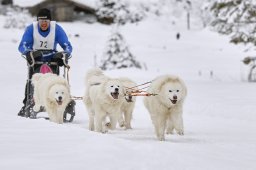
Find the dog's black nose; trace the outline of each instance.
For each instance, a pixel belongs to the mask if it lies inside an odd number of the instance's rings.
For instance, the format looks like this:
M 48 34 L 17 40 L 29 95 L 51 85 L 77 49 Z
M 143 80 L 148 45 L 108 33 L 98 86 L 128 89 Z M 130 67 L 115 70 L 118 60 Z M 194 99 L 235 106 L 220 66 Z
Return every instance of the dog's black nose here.
M 177 96 L 175 95 L 174 94 L 173 99 L 177 100 Z
M 120 90 L 117 88 L 115 88 L 115 92 L 118 92 Z
M 61 101 L 62 99 L 61 95 L 60 97 L 59 95 L 58 100 Z
M 129 95 L 129 99 L 132 99 L 132 97 L 133 96 Z

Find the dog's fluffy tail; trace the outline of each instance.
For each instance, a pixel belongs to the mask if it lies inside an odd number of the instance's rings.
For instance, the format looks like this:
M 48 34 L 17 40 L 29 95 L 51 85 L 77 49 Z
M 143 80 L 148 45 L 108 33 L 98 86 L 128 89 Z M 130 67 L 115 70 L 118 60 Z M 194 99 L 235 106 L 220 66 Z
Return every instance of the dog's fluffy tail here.
M 103 73 L 103 71 L 99 68 L 94 68 L 89 70 L 88 70 L 85 77 L 85 82 L 86 86 L 90 86 L 92 84 L 102 83 L 103 79 L 106 77 Z
M 93 76 L 98 76 L 103 75 L 103 71 L 99 68 L 93 68 L 89 70 L 88 70 L 86 74 L 86 79 L 88 80 Z

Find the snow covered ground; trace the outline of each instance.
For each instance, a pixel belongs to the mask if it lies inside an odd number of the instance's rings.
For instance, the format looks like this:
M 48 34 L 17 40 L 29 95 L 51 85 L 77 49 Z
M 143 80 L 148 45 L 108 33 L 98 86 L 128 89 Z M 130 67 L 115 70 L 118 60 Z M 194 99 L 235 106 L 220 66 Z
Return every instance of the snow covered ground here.
M 208 30 L 195 30 L 188 31 L 163 20 L 148 19 L 137 25 L 126 25 L 121 31 L 135 56 L 147 66 L 147 70 L 130 69 L 106 71 L 107 75 L 114 77 L 125 76 L 129 77 L 139 84 L 152 80 L 159 75 L 168 73 L 179 75 L 186 82 L 188 89 L 188 96 L 185 102 L 184 114 L 185 136 L 169 135 L 164 142 L 157 141 L 149 115 L 142 101 L 142 97 L 138 97 L 132 122 L 133 130 L 123 130 L 119 128 L 106 134 L 100 134 L 88 130 L 88 118 L 85 107 L 81 101 L 77 101 L 75 122 L 61 125 L 55 124 L 43 119 L 33 120 L 16 116 L 22 104 L 27 69 L 25 60 L 21 57 L 17 49 L 23 30 L 7 30 L 2 28 L 4 18 L 0 16 L 1 76 L 0 92 L 1 114 L 0 123 L 0 170 L 9 170 L 23 169 L 30 170 L 54 170 L 58 169 L 65 170 L 103 169 L 142 170 L 177 170 L 181 169 L 198 170 L 252 170 L 256 169 L 256 114 L 256 84 L 241 81 L 241 72 L 244 68 L 240 60 L 247 55 L 239 47 L 228 44 L 227 37 L 220 36 Z M 68 34 L 74 47 L 73 57 L 70 63 L 72 67 L 70 73 L 71 90 L 74 96 L 82 96 L 84 92 L 84 76 L 87 70 L 94 66 L 94 55 L 99 61 L 111 29 L 110 27 L 98 24 L 89 25 L 84 23 L 60 23 Z M 182 35 L 180 40 L 175 39 L 177 31 Z M 79 37 L 74 36 L 79 33 Z

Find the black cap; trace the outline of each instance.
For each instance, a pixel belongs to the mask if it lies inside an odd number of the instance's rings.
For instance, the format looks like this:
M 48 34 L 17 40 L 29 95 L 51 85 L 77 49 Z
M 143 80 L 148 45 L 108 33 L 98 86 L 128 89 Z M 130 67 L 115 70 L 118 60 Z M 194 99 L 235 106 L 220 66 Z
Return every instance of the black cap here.
M 37 20 L 42 19 L 47 19 L 51 20 L 51 11 L 46 8 L 41 8 L 43 9 L 40 9 L 37 15 Z

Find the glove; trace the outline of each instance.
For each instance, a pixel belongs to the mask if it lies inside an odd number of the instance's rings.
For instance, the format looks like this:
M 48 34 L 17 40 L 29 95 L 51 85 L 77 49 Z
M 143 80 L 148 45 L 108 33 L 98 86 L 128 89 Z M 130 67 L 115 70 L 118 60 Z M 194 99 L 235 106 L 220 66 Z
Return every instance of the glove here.
M 43 57 L 41 56 L 43 55 L 41 51 L 33 51 L 32 54 L 34 58 L 35 59 L 39 57 Z
M 69 52 L 65 52 L 67 51 L 64 52 L 67 60 L 71 58 L 71 53 Z
M 35 59 L 42 56 L 42 52 L 40 51 L 33 51 L 31 55 L 31 51 L 30 51 L 26 53 L 26 58 L 28 63 L 31 65 L 33 61 L 33 57 Z
M 54 57 L 56 60 L 56 61 L 60 67 L 64 65 L 63 58 L 64 57 L 66 58 L 64 59 L 67 64 L 68 60 L 68 56 L 70 56 L 66 54 L 68 53 L 63 52 L 65 53 L 61 52 L 57 52 L 59 53 L 56 53 Z

